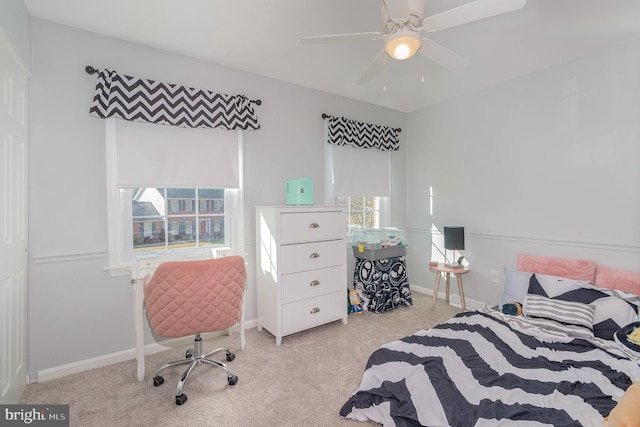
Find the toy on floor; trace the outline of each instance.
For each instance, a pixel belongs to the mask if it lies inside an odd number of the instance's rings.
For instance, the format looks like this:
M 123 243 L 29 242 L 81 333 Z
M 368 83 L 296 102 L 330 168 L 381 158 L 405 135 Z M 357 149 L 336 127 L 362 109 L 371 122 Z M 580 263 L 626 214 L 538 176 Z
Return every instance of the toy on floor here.
M 507 303 L 502 306 L 502 313 L 515 316 L 519 316 L 522 315 L 522 306 L 520 303 L 516 302 L 510 302 L 512 303 Z
M 351 289 L 349 293 L 349 295 L 350 309 L 352 313 L 361 314 L 362 314 L 362 305 L 361 305 L 359 297 L 355 289 Z

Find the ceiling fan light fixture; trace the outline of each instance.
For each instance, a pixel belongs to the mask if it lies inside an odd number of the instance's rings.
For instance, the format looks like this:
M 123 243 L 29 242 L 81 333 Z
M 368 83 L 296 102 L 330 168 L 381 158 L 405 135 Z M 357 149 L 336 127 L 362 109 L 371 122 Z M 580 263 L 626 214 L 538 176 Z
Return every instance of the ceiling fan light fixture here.
M 416 32 L 408 31 L 400 31 L 390 36 L 386 41 L 384 50 L 392 58 L 398 60 L 405 60 L 410 58 L 421 48 L 422 42 L 421 37 Z

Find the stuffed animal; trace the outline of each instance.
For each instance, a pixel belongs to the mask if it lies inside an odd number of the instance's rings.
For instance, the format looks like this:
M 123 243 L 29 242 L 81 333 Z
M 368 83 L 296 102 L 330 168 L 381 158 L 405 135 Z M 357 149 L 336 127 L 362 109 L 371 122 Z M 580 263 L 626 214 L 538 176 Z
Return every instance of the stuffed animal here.
M 519 316 L 522 315 L 522 307 L 521 303 L 515 302 L 509 302 L 511 303 L 507 303 L 502 306 L 502 313 L 515 316 Z
M 359 297 L 356 290 L 355 289 L 351 289 L 349 293 L 350 311 L 357 314 L 362 314 L 362 305 L 361 305 Z
M 627 337 L 628 339 L 636 344 L 640 345 L 640 327 L 636 327 Z

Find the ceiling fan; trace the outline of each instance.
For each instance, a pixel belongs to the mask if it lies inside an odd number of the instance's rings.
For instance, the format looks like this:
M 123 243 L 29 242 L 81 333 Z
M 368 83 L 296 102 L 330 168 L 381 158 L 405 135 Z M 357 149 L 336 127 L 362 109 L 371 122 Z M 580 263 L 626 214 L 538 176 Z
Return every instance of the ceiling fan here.
M 381 12 L 384 32 L 371 32 L 314 36 L 305 37 L 301 39 L 302 44 L 318 44 L 344 42 L 359 40 L 384 40 L 385 44 L 383 49 L 379 52 L 362 76 L 357 80 L 357 84 L 366 84 L 383 68 L 389 58 L 397 60 L 404 60 L 410 58 L 417 52 L 429 59 L 452 71 L 458 71 L 465 67 L 468 63 L 464 58 L 447 48 L 426 37 L 422 34 L 446 29 L 520 9 L 526 5 L 526 0 L 476 0 L 448 10 L 424 18 L 427 0 L 384 0 Z

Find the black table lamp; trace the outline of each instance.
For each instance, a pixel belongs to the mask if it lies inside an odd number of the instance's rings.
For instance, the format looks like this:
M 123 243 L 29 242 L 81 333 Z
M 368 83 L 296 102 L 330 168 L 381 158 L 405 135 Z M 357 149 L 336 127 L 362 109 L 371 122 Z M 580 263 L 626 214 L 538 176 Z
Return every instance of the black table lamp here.
M 464 227 L 460 226 L 445 226 L 443 234 L 444 234 L 445 260 L 445 264 L 446 262 L 446 250 L 465 250 Z M 458 259 L 457 263 L 446 264 L 449 267 L 463 267 L 461 265 L 463 257 L 462 256 Z

